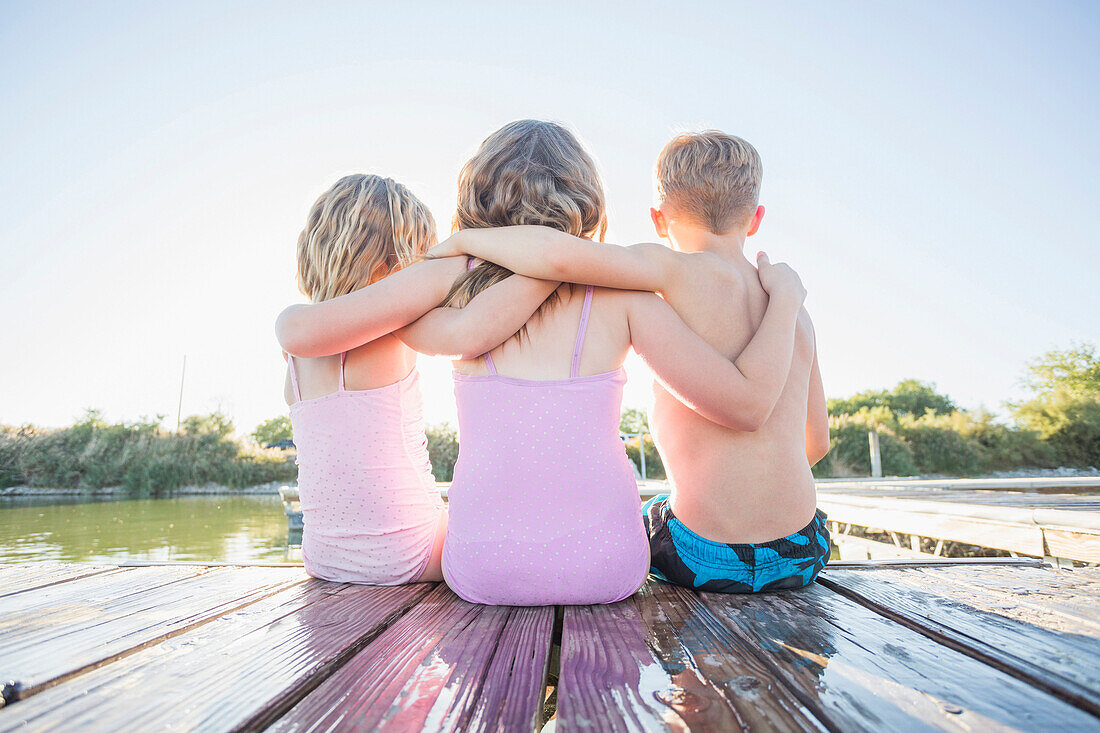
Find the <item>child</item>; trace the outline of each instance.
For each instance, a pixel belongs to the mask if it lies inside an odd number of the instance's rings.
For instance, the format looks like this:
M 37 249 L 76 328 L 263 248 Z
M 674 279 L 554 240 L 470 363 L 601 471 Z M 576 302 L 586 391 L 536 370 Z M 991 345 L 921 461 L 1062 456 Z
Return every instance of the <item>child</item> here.
M 439 309 L 393 336 L 387 333 L 438 305 L 447 288 L 421 287 L 434 269 L 440 277 L 461 272 L 463 261 L 424 263 L 397 273 L 435 243 L 435 223 L 428 209 L 401 184 L 369 174 L 343 177 L 314 204 L 298 243 L 298 278 L 301 291 L 315 303 L 330 300 L 374 282 L 399 286 L 391 291 L 385 317 L 357 321 L 363 340 L 354 348 L 341 347 L 338 356 L 311 358 L 287 357 L 286 391 L 298 454 L 300 499 L 304 518 L 302 551 L 305 567 L 312 576 L 334 581 L 389 585 L 442 578 L 440 563 L 446 516 L 428 461 L 415 353 L 405 343 L 431 343 L 448 354 L 477 354 L 514 334 L 555 286 L 517 277 L 501 283 L 465 309 Z M 291 309 L 280 318 L 280 332 L 285 332 L 297 309 Z
M 810 467 L 828 453 L 828 422 L 812 324 L 804 309 L 798 316 L 793 360 L 774 410 L 758 430 L 749 431 L 720 426 L 683 403 L 662 386 L 656 386 L 650 423 L 673 488 L 672 495 L 657 496 L 645 506 L 654 570 L 674 583 L 704 591 L 748 592 L 801 587 L 812 581 L 828 559 L 829 541 L 824 514 L 816 509 L 816 490 Z M 432 251 L 437 255 L 471 254 L 529 276 L 660 293 L 692 329 L 729 358 L 741 354 L 761 328 L 770 300 L 744 250 L 744 239 L 757 231 L 765 210 L 758 202 L 762 170 L 757 150 L 742 139 L 716 131 L 678 136 L 665 146 L 657 161 L 658 207 L 650 211 L 656 232 L 673 245 L 641 244 L 626 248 L 602 246 L 541 227 L 459 232 Z
M 741 429 L 754 429 L 765 420 L 779 396 L 791 358 L 795 320 L 805 293 L 791 269 L 762 262 L 761 277 L 773 296 L 758 333 L 734 365 L 692 332 L 661 299 L 649 293 L 559 286 L 520 333 L 481 358 L 456 361 L 455 386 L 461 438 L 460 455 L 449 494 L 450 516 L 443 558 L 444 577 L 457 594 L 471 602 L 512 605 L 611 603 L 631 595 L 642 583 L 649 567 L 649 544 L 638 510 L 637 486 L 617 430 L 624 377 L 621 365 L 631 345 L 644 357 L 667 388 L 708 418 Z M 521 119 L 487 137 L 460 174 L 457 229 L 539 223 L 579 237 L 601 236 L 607 225 L 603 191 L 594 163 L 570 131 L 553 123 Z M 381 322 L 388 304 L 371 292 L 386 285 L 385 281 L 324 303 L 300 307 L 282 324 L 286 334 L 318 351 L 345 347 L 374 332 L 358 329 L 355 320 Z M 470 268 L 452 287 L 448 301 L 460 305 L 475 295 L 471 305 L 512 279 L 511 273 L 487 262 Z M 425 286 L 438 287 L 442 274 L 424 280 Z

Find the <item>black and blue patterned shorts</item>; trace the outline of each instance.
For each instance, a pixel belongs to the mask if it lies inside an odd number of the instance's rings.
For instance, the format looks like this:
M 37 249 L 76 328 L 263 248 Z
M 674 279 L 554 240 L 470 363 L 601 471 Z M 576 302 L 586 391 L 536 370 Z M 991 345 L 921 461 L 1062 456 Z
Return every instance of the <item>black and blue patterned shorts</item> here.
M 642 507 L 643 515 L 650 538 L 652 573 L 658 577 L 678 585 L 700 591 L 727 593 L 752 593 L 775 590 L 801 588 L 812 582 L 829 559 L 830 545 L 825 513 L 818 509 L 811 523 L 797 533 L 770 542 L 737 544 L 716 542 L 702 537 L 688 529 L 672 512 L 666 494 L 652 498 Z

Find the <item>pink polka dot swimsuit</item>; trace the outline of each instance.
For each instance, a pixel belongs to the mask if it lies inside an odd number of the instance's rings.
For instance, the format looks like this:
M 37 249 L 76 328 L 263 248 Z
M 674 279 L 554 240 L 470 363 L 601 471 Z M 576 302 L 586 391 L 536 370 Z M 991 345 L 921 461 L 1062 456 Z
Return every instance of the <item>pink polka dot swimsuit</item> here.
M 304 523 L 302 553 L 306 571 L 316 577 L 333 581 L 386 585 L 416 582 L 427 565 L 444 507 L 431 472 L 422 417 L 422 403 L 416 368 L 399 382 L 375 389 L 347 391 L 344 384 L 344 353 L 340 357 L 339 391 L 313 399 L 302 400 L 294 368 L 294 357 L 289 357 L 290 374 L 297 402 L 289 407 L 298 457 L 300 500 Z
M 443 553 L 443 575 L 452 589 L 467 601 L 498 605 L 605 604 L 626 598 L 640 587 L 649 569 L 649 546 L 642 522 L 636 480 L 618 432 L 625 374 L 622 370 L 579 377 L 579 363 L 594 290 L 587 288 L 574 350 L 570 379 L 535 381 L 499 375 L 490 355 L 485 356 L 489 375 L 454 374 L 462 446 L 449 493 L 449 525 Z

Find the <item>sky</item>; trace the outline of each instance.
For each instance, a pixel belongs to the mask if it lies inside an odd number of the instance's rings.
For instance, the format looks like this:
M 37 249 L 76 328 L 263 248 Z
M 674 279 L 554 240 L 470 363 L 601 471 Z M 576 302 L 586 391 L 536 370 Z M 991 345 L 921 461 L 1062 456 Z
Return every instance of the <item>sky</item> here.
M 224 410 L 243 432 L 287 410 L 281 395 L 285 366 L 274 337 L 274 318 L 285 305 L 303 300 L 295 286 L 295 244 L 311 203 L 340 176 L 352 172 L 383 173 L 410 186 L 448 231 L 459 168 L 486 135 L 512 119 L 532 117 L 566 122 L 578 133 L 599 163 L 608 194 L 611 243 L 652 241 L 653 162 L 662 145 L 676 132 L 717 127 L 755 144 L 764 162 L 764 226 L 746 245 L 794 265 L 808 289 L 826 392 L 837 397 L 915 377 L 933 382 L 963 406 L 1002 409 L 1003 401 L 1020 397 L 1024 363 L 1047 350 L 1100 339 L 1100 255 L 1095 245 L 1100 226 L 1100 5 L 1093 3 L 741 3 L 245 3 L 0 2 L 0 410 L 0 424 L 63 426 L 93 407 L 115 421 L 162 415 L 174 427 L 183 359 L 188 360 L 182 414 Z M 421 357 L 427 421 L 455 420 L 449 363 Z M 650 378 L 637 359 L 628 362 L 627 406 L 646 407 Z

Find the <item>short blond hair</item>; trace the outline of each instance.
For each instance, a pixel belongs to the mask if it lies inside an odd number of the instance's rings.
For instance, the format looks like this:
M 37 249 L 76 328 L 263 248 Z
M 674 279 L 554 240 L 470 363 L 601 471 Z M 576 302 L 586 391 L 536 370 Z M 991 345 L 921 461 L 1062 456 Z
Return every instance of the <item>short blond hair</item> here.
M 435 221 L 427 207 L 403 185 L 389 178 L 366 174 L 352 174 L 340 179 L 314 203 L 297 244 L 298 284 L 302 293 L 315 303 L 344 295 L 374 282 L 414 262 L 437 242 Z
M 606 204 L 603 186 L 595 163 L 576 136 L 564 126 L 554 122 L 526 119 L 509 123 L 486 138 L 459 173 L 457 210 L 453 222 L 453 230 L 521 225 L 541 225 L 581 237 L 603 239 L 607 228 Z M 483 261 L 457 281 L 446 298 L 446 304 L 464 305 L 479 292 L 513 274 L 502 266 Z M 546 303 L 551 306 L 556 300 L 553 293 Z
M 735 225 L 748 222 L 757 208 L 762 178 L 762 164 L 758 153 L 752 145 L 741 138 L 715 130 L 680 134 L 667 143 L 659 155 L 656 163 L 657 195 L 660 205 L 668 205 L 694 223 L 716 234 L 726 233 Z

